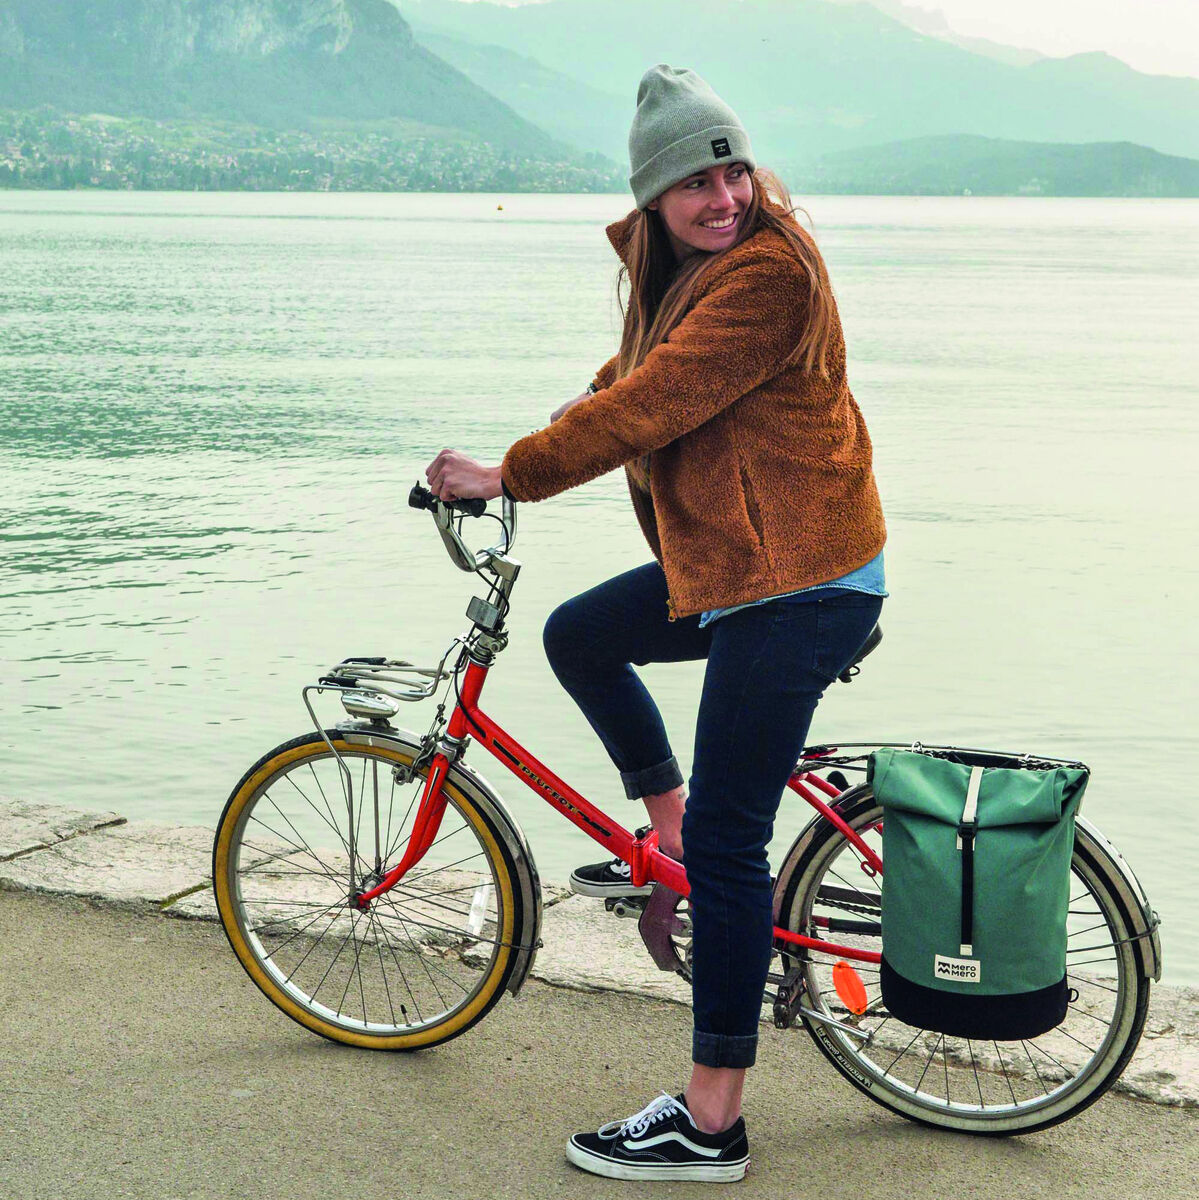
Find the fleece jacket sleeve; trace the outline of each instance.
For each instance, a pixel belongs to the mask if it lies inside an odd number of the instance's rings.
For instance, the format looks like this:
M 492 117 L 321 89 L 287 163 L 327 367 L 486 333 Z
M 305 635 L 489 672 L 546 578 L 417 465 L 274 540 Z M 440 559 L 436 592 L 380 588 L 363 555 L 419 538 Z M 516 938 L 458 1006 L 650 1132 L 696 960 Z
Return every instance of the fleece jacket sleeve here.
M 607 361 L 598 371 L 592 382 L 597 391 L 609 387 L 614 379 L 619 355 L 615 355 Z
M 802 266 L 786 253 L 760 251 L 720 272 L 686 316 L 631 374 L 574 406 L 554 423 L 511 444 L 501 464 L 501 476 L 518 500 L 539 501 L 581 484 L 669 443 L 698 426 L 777 373 L 802 336 L 807 321 L 806 284 Z

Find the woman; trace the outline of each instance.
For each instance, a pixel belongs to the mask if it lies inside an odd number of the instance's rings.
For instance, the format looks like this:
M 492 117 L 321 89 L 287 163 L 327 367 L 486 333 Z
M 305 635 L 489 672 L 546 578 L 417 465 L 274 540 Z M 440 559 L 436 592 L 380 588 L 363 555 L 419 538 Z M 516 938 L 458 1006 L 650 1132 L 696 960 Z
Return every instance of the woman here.
M 547 620 L 543 639 L 551 666 L 606 746 L 631 798 L 643 798 L 661 850 L 685 861 L 691 890 L 694 1030 L 692 1078 L 678 1096 L 661 1095 L 632 1117 L 570 1138 L 567 1156 L 583 1169 L 615 1178 L 732 1180 L 743 1177 L 749 1152 L 740 1104 L 746 1069 L 752 1065 L 772 944 L 771 881 L 767 853 L 775 813 L 824 689 L 848 665 L 875 625 L 882 605 L 884 521 L 872 470 L 871 441 L 846 381 L 844 340 L 827 274 L 814 242 L 792 217 L 787 192 L 775 176 L 757 169 L 748 135 L 731 109 L 693 72 L 659 63 L 642 77 L 629 143 L 635 211 L 606 229 L 631 286 L 620 350 L 583 394 L 554 413 L 550 426 L 512 444 L 499 467 L 488 468 L 453 450 L 442 450 L 426 473 L 440 498 L 507 495 L 518 501 L 540 501 L 624 465 L 633 505 L 655 559 L 562 603 Z M 688 791 L 657 709 L 631 664 L 707 659 Z M 618 861 L 577 868 L 571 886 L 588 895 L 631 895 L 628 868 Z

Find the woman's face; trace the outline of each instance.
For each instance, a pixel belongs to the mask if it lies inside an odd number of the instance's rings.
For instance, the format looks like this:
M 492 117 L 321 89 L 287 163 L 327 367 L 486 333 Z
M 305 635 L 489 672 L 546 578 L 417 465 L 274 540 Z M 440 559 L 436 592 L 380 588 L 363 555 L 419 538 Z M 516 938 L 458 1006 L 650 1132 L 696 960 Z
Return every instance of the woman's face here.
M 739 232 L 753 194 L 752 175 L 744 162 L 715 166 L 694 174 L 676 183 L 647 205 L 647 209 L 659 211 L 665 225 L 676 259 L 680 261 L 695 251 L 717 252 L 732 244 Z

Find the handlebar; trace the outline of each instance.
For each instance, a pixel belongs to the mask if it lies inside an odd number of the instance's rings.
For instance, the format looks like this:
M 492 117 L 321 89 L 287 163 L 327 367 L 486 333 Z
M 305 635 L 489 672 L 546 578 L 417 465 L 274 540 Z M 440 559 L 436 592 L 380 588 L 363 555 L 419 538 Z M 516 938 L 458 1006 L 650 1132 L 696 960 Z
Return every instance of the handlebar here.
M 516 574 L 510 569 L 498 570 L 516 540 L 516 506 L 506 495 L 502 497 L 502 522 L 505 538 L 504 543 L 478 551 L 471 551 L 462 540 L 455 522 L 455 514 L 459 514 L 458 523 L 462 516 L 480 517 L 487 514 L 488 502 L 482 498 L 464 498 L 450 501 L 442 500 L 418 481 L 410 491 L 408 502 L 410 507 L 431 510 L 443 541 L 452 560 L 462 570 L 475 573 L 487 568 L 514 579 Z

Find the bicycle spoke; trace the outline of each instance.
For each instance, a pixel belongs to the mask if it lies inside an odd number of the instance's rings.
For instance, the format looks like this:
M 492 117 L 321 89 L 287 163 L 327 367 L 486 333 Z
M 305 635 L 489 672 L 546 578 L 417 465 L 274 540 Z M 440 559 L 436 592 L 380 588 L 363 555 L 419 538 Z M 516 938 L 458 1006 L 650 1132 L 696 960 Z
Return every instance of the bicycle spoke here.
M 1031 1067 L 1042 1089 L 1043 1095 L 1049 1095 L 1049 1090 L 1045 1085 L 1044 1081 L 1038 1069 L 1029 1049 L 1027 1040 L 1022 1040 L 1021 1044 Z
M 902 1058 L 921 1035 L 923 1031 L 917 1030 L 915 1034 L 909 1042 L 904 1048 L 891 1062 L 888 1067 L 884 1069 L 883 1074 L 889 1074 L 892 1067 Z
M 448 1006 L 444 996 L 433 977 L 426 957 L 417 951 L 417 959 L 424 970 L 432 986 L 443 1006 Z M 402 916 L 396 911 L 396 917 L 409 940 L 409 944 L 415 948 L 411 935 L 407 933 L 407 926 Z M 393 909 L 395 905 L 390 905 Z M 382 898 L 387 899 L 386 895 Z
M 348 856 L 349 848 L 341 837 L 340 830 L 336 823 L 336 819 L 333 814 L 327 800 L 324 796 L 323 789 L 321 791 L 322 797 L 329 815 L 329 819 L 326 819 L 325 815 L 307 796 L 295 781 L 289 774 L 284 778 L 309 806 L 313 811 L 333 832 L 342 841 Z M 269 798 L 269 790 L 267 794 Z
M 1099 983 L 1090 977 L 1074 975 L 1068 972 L 1067 979 L 1076 983 L 1097 988 L 1101 990 L 1116 994 L 1119 989 L 1105 985 Z
M 1018 1103 L 1010 1080 L 1007 1073 L 1007 1068 L 1005 1063 L 997 1041 L 991 1041 L 1001 1065 L 1001 1069 L 1004 1079 L 1007 1085 L 1014 1106 Z
M 337 921 L 339 913 L 335 911 L 328 925 L 287 975 L 285 982 L 289 981 L 302 967 L 309 957 L 321 943 Z M 315 998 L 315 989 L 312 996 Z
M 272 957 L 284 949 L 293 941 L 302 935 L 327 913 L 333 911 L 338 906 L 325 906 L 320 912 L 316 913 L 308 923 L 297 930 L 293 931 L 292 936 L 271 951 Z M 252 932 L 259 936 L 273 925 L 283 924 L 292 918 L 283 918 L 276 921 L 269 921 L 264 924 L 253 928 Z M 337 919 L 335 914 L 333 920 Z
M 380 975 L 386 995 L 390 1017 L 393 1025 L 397 1024 L 387 973 L 383 958 L 382 949 L 379 937 L 375 938 L 375 946 L 380 968 Z M 377 932 L 385 936 L 379 928 L 373 912 L 368 909 L 367 914 L 368 922 Z
M 967 1038 L 967 1046 L 971 1062 L 971 1065 L 979 1098 L 980 1107 L 985 1107 L 985 1103 L 978 1071 L 977 1062 L 974 1053 L 972 1042 Z
M 942 1035 L 934 1044 L 931 1050 L 919 1077 L 914 1086 L 918 1091 L 930 1066 L 938 1048 L 944 1040 Z
M 342 836 L 340 829 L 336 822 L 336 817 L 316 773 L 314 765 L 310 761 L 307 765 L 320 794 L 329 818 L 328 824 L 335 834 L 341 840 L 348 859 L 349 853 L 349 846 Z M 298 786 L 288 776 L 288 780 L 299 790 Z
M 324 868 L 324 863 L 299 832 L 294 830 L 294 824 L 278 809 L 273 800 L 268 796 L 267 798 L 279 814 L 293 829 L 301 844 L 296 846 L 297 853 L 307 853 L 331 880 L 335 877 Z M 251 819 L 264 828 L 273 835 L 286 843 L 291 844 L 285 836 L 274 830 L 255 814 Z

